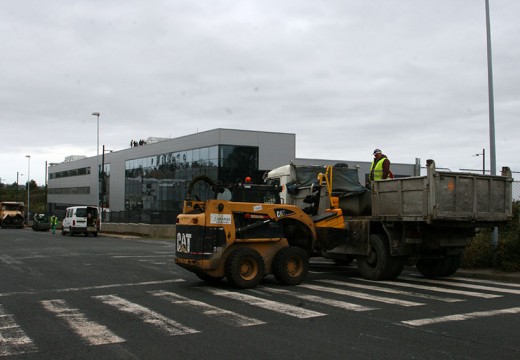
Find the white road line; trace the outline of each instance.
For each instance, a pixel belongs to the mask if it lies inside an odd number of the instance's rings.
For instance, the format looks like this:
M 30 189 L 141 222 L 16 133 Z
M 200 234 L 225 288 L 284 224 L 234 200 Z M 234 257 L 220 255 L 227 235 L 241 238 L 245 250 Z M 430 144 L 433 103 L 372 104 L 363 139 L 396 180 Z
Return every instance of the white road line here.
M 285 304 L 275 301 L 260 298 L 246 294 L 234 291 L 229 291 L 211 288 L 199 288 L 202 290 L 214 294 L 214 295 L 226 297 L 231 299 L 245 302 L 249 305 L 258 307 L 269 310 L 286 315 L 298 318 L 312 318 L 322 316 L 326 316 L 326 314 L 306 309 L 296 306 Z
M 408 283 L 397 281 L 378 281 L 376 282 L 360 278 L 356 278 L 356 280 L 380 284 L 386 284 L 399 287 L 405 287 L 425 290 L 437 292 L 448 293 L 469 296 L 483 298 L 493 298 L 502 297 L 502 295 L 488 294 L 489 293 L 472 292 L 461 290 L 452 289 L 433 286 L 429 286 L 412 283 Z
M 424 303 L 420 303 L 392 298 L 376 296 L 363 293 L 340 289 L 320 286 L 307 284 L 303 284 L 298 286 L 301 287 L 306 288 L 317 291 L 333 293 L 338 295 L 354 297 L 372 301 L 386 303 L 391 304 L 408 307 L 425 305 Z M 346 284 L 340 283 L 344 286 Z
M 183 335 L 187 334 L 198 333 L 199 331 L 183 325 L 158 313 L 138 304 L 133 303 L 115 295 L 103 295 L 101 296 L 94 296 L 93 298 L 97 299 L 108 305 L 114 306 L 117 310 L 135 315 L 140 319 L 146 323 L 157 327 L 169 335 Z
M 225 323 L 238 327 L 252 326 L 264 324 L 266 323 L 257 319 L 244 316 L 235 312 L 219 308 L 200 301 L 187 298 L 174 293 L 160 290 L 161 291 L 150 291 L 149 293 L 153 296 L 164 298 L 170 301 L 172 304 L 186 306 L 202 311 L 203 314 L 212 318 L 216 318 Z
M 41 301 L 44 308 L 66 322 L 69 327 L 79 336 L 91 345 L 98 345 L 120 343 L 125 342 L 125 340 L 111 332 L 107 327 L 87 319 L 87 317 L 77 309 L 68 306 L 68 305 L 64 300 L 56 299 L 52 300 Z
M 464 301 L 466 300 L 445 297 L 441 297 L 433 295 L 425 294 L 421 293 L 404 291 L 395 289 L 376 286 L 370 285 L 359 284 L 350 282 L 349 283 L 332 280 L 317 280 L 320 282 L 341 286 L 352 287 L 383 292 L 400 295 L 410 296 L 451 303 Z
M 511 308 L 496 310 L 476 312 L 461 314 L 457 314 L 453 315 L 422 319 L 404 321 L 400 322 L 412 326 L 422 326 L 446 322 L 460 321 L 480 318 L 506 314 L 513 314 L 520 313 L 520 307 Z
M 23 264 L 22 262 L 10 256 L 6 255 L 2 255 L 1 257 L 0 255 L 0 263 L 2 263 L 9 268 L 15 271 L 22 272 L 26 271 L 19 266 L 17 266 Z
M 1 304 L 0 307 L 0 356 L 9 356 L 37 352 L 38 349 L 31 339 L 25 333 L 16 322 L 13 315 L 7 313 Z
M 364 306 L 343 301 L 319 297 L 319 296 L 303 294 L 288 290 L 279 288 L 272 288 L 262 287 L 261 289 L 268 292 L 286 295 L 295 297 L 304 300 L 319 303 L 338 308 L 345 310 L 352 311 L 360 312 L 365 311 L 377 310 L 378 308 Z
M 520 284 L 507 282 L 503 282 L 491 280 L 478 279 L 474 278 L 456 277 L 451 277 L 450 275 L 449 280 L 468 282 L 481 283 L 495 285 L 505 286 L 514 287 L 519 287 L 520 289 Z
M 414 278 L 410 278 L 415 280 L 419 280 L 424 283 L 438 284 L 443 285 L 467 288 L 478 290 L 492 291 L 494 292 L 514 294 L 518 295 L 520 294 L 520 290 L 516 289 L 510 289 L 495 287 L 479 285 L 474 284 L 458 283 L 452 282 L 448 280 L 448 281 L 429 279 L 419 278 L 421 279 Z
M 137 260 L 140 262 L 147 263 L 145 264 L 160 265 L 166 265 L 169 263 L 165 262 L 159 262 L 156 260 Z
M 468 282 L 481 283 L 495 285 L 503 286 L 516 287 L 520 287 L 520 284 L 504 282 L 493 281 L 491 280 L 478 279 L 474 279 L 458 277 L 449 277 L 450 280 L 461 281 Z
M 36 291 L 15 292 L 5 293 L 0 293 L 0 297 L 3 297 L 17 295 L 28 295 L 44 293 L 59 293 L 80 291 L 84 291 L 102 289 L 106 289 L 119 287 L 140 286 L 152 285 L 172 283 L 179 282 L 184 282 L 184 279 L 171 279 L 173 280 L 154 281 L 134 283 L 123 283 L 104 285 L 84 287 L 69 288 L 55 289 L 47 289 Z

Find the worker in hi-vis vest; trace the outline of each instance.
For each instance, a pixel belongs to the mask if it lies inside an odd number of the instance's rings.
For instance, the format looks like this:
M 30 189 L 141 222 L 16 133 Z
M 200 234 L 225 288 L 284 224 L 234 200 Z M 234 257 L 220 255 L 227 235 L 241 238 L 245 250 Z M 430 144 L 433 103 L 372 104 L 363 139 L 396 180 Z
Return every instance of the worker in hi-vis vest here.
M 383 180 L 384 179 L 393 178 L 393 174 L 390 170 L 390 160 L 384 155 L 380 149 L 375 149 L 373 153 L 374 159 L 371 165 L 369 179 L 371 181 Z
M 58 218 L 53 214 L 50 218 L 50 223 L 52 234 L 55 234 L 57 223 L 58 225 Z

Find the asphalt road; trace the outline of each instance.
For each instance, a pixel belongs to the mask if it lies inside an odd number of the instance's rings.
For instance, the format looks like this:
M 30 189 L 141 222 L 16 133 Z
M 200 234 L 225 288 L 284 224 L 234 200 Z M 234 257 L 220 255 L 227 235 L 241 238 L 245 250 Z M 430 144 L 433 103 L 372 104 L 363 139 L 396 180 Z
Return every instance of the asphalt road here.
M 323 259 L 313 259 L 309 280 L 297 287 L 282 287 L 270 276 L 266 277 L 260 287 L 250 290 L 234 290 L 225 281 L 210 287 L 173 263 L 174 245 L 172 241 L 148 239 L 128 239 L 109 237 L 66 237 L 28 230 L 2 229 L 0 233 L 0 358 L 21 359 L 286 359 L 520 359 L 520 284 L 457 277 L 433 282 L 422 278 L 412 271 L 407 271 L 395 282 L 368 282 L 359 278 L 355 266 L 336 266 Z

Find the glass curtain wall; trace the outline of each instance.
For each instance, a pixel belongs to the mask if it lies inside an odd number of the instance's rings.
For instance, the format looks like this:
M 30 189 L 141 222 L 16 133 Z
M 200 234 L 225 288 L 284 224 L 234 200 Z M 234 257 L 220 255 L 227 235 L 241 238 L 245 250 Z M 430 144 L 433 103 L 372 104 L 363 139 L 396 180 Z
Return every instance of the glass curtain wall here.
M 224 145 L 220 145 L 176 152 L 166 153 L 148 157 L 126 161 L 125 182 L 125 210 L 177 211 L 181 211 L 190 181 L 195 177 L 201 175 L 206 175 L 215 182 L 229 183 L 242 180 L 247 176 L 251 176 L 258 173 L 258 147 Z

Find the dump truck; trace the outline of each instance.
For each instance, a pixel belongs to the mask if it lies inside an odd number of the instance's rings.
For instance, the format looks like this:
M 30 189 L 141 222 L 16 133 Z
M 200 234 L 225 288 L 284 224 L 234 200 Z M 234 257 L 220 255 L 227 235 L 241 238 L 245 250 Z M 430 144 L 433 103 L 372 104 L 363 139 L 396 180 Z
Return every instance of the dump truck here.
M 24 203 L 22 202 L 5 201 L 0 203 L 0 227 L 3 228 L 11 227 L 22 228 L 24 227 Z
M 337 166 L 299 166 L 290 164 L 273 170 L 265 178 L 267 184 L 284 187 L 280 197 L 284 204 L 298 206 L 314 218 L 329 216 L 330 221 L 335 221 L 334 226 L 317 227 L 317 236 L 312 248 L 313 253 L 333 260 L 338 263 L 350 263 L 355 257 L 361 275 L 366 279 L 377 280 L 393 279 L 400 275 L 405 265 L 415 265 L 419 272 L 428 277 L 444 277 L 455 273 L 459 267 L 463 250 L 479 229 L 498 225 L 512 219 L 512 175 L 509 168 L 504 167 L 500 176 L 444 171 L 437 171 L 434 160 L 427 160 L 427 175 L 378 181 L 372 182 L 368 188 L 360 184 L 357 171 L 341 164 Z M 331 208 L 336 211 L 336 217 L 330 218 Z M 326 186 L 322 186 L 320 178 L 326 180 Z

